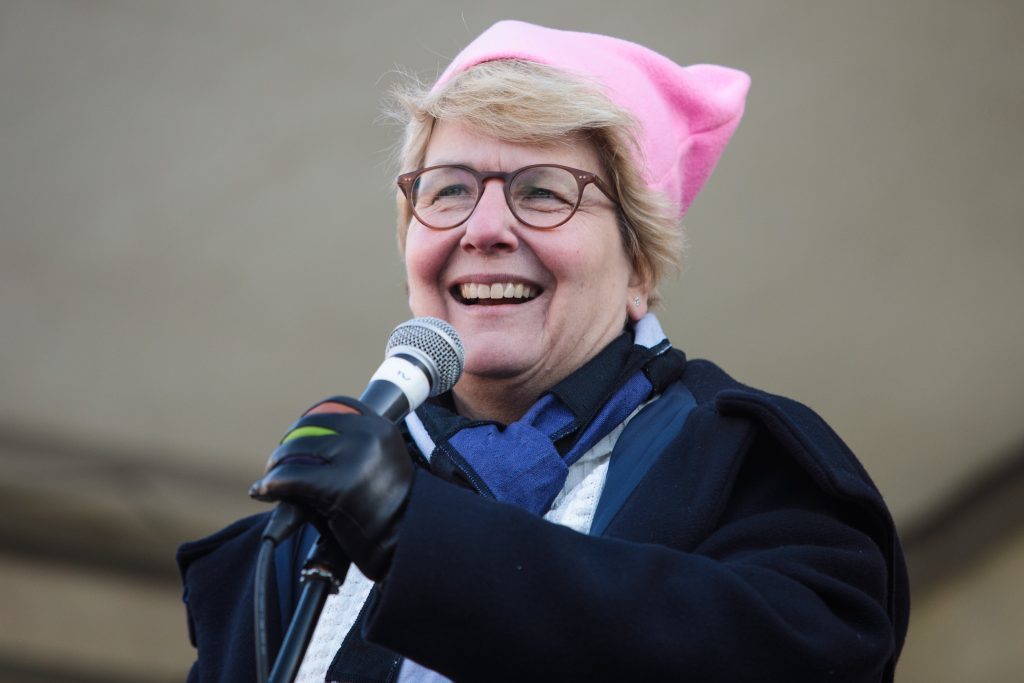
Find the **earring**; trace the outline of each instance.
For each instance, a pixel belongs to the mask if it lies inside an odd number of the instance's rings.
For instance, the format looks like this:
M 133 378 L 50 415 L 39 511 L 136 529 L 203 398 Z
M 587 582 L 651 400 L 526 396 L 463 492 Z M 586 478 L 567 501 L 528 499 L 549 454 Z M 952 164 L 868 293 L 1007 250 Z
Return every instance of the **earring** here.
M 632 301 L 633 301 L 634 306 L 639 307 L 641 303 L 641 300 L 639 296 L 634 296 Z

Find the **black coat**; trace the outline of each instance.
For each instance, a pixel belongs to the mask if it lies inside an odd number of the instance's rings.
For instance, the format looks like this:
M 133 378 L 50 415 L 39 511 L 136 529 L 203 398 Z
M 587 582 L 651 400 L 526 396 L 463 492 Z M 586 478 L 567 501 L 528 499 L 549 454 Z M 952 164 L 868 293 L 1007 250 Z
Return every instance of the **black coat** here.
M 889 681 L 907 629 L 909 602 L 906 568 L 893 523 L 879 493 L 851 452 L 822 420 L 802 404 L 742 386 L 707 361 L 689 361 L 681 380 L 697 401 L 685 424 L 667 423 L 658 439 L 663 451 L 600 537 L 584 535 L 480 496 L 420 471 L 414 481 L 397 550 L 386 583 L 375 592 L 330 670 L 331 680 L 393 680 L 403 654 L 455 680 Z M 192 639 L 199 652 L 190 681 L 253 681 L 252 570 L 265 515 L 245 519 L 209 538 L 182 546 L 179 553 Z M 275 648 L 282 637 L 278 614 L 272 608 L 270 634 Z M 649 435 L 629 434 L 632 421 L 615 447 Z

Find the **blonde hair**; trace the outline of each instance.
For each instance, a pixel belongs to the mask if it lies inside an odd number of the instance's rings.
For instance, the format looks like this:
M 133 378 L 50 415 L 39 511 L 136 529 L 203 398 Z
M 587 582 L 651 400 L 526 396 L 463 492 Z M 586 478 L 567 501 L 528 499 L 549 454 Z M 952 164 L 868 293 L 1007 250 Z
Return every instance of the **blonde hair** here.
M 634 159 L 643 158 L 636 139 L 638 125 L 632 115 L 605 95 L 600 85 L 553 67 L 529 61 L 508 59 L 482 63 L 458 74 L 434 90 L 414 80 L 394 91 L 397 118 L 405 125 L 405 135 L 398 155 L 402 172 L 421 168 L 435 121 L 456 121 L 478 134 L 515 144 L 577 144 L 581 139 L 593 145 L 604 168 L 596 171 L 613 187 L 621 208 L 620 231 L 624 248 L 636 273 L 650 289 L 650 304 L 657 304 L 656 287 L 667 270 L 679 269 L 684 238 L 677 208 L 664 194 L 647 186 Z M 398 222 L 399 249 L 404 250 L 405 238 L 412 215 L 407 203 L 399 193 Z

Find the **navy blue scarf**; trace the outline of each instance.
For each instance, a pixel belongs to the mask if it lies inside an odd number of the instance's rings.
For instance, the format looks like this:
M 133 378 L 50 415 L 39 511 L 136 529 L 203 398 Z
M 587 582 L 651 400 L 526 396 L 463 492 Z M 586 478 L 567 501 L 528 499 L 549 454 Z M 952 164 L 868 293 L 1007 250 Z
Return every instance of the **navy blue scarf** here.
M 569 467 L 645 402 L 680 375 L 683 362 L 680 352 L 666 353 L 671 347 L 653 313 L 646 316 L 580 369 L 541 396 L 519 421 L 508 425 L 487 421 L 473 421 L 457 415 L 439 402 L 429 402 L 405 419 L 410 434 L 436 474 L 467 483 L 482 494 L 543 516 L 565 483 Z

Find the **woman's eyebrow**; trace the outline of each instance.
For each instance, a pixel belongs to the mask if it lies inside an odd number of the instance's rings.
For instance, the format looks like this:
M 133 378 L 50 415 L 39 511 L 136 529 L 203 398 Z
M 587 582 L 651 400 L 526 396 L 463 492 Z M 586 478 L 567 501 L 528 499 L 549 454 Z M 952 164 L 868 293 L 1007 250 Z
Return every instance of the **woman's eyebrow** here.
M 443 165 L 449 165 L 464 166 L 476 170 L 476 167 L 461 160 L 442 159 L 432 161 L 430 164 L 425 164 L 424 167 L 438 166 Z

